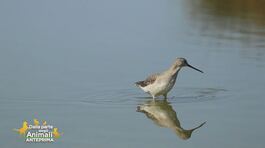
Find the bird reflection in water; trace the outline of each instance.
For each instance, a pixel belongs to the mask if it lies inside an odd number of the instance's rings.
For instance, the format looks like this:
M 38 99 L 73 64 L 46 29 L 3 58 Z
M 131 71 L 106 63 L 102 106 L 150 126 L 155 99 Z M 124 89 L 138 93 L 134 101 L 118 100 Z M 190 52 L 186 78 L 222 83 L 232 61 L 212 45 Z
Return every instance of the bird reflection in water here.
M 192 134 L 193 131 L 203 126 L 206 122 L 205 122 L 194 128 L 190 129 L 187 130 L 182 128 L 175 111 L 167 100 L 166 99 L 164 100 L 149 100 L 144 103 L 137 106 L 137 112 L 141 112 L 145 114 L 148 118 L 154 121 L 154 123 L 161 127 L 164 127 L 172 129 L 181 139 L 186 140 L 190 138 Z

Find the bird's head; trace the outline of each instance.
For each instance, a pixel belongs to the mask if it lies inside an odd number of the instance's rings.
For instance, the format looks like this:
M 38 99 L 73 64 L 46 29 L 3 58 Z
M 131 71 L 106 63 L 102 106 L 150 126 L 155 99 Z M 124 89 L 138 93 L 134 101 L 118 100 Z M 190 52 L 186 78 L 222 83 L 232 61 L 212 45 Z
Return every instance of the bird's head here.
M 188 63 L 186 59 L 184 58 L 176 58 L 176 62 L 175 60 L 174 65 L 175 68 L 179 67 L 182 68 L 180 67 L 185 67 L 186 66 L 191 68 L 202 73 L 204 72 L 194 67 L 189 64 Z
M 184 58 L 176 58 L 176 60 L 174 64 L 179 67 L 183 67 L 188 65 L 188 63 L 186 59 Z

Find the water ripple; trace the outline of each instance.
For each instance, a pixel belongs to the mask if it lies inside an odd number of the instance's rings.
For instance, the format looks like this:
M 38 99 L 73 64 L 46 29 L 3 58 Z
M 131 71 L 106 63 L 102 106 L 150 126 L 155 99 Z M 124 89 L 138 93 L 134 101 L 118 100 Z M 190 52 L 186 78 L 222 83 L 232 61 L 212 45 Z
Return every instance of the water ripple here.
M 89 95 L 81 99 L 80 98 L 80 103 L 85 104 L 106 105 L 135 105 L 139 103 L 148 99 L 152 99 L 148 95 L 140 91 L 137 91 L 137 89 L 111 89 L 109 90 L 99 91 Z M 227 98 L 227 93 L 226 95 L 227 90 L 223 89 L 215 88 L 180 88 L 173 92 L 175 92 L 175 94 L 170 94 L 168 99 L 169 99 L 171 103 L 185 103 L 200 102 L 216 100 L 220 99 Z M 161 97 L 157 99 L 162 99 L 162 97 Z
M 2 98 L 0 101 L 1 104 L 12 105 L 18 104 L 22 105 L 26 105 L 30 104 L 34 105 L 80 105 L 113 106 L 120 106 L 118 107 L 136 105 L 148 99 L 153 99 L 149 95 L 144 93 L 140 90 L 136 88 L 118 88 L 114 89 L 105 89 L 93 91 L 81 92 L 80 94 L 76 94 L 72 96 L 58 97 L 31 97 L 9 98 Z M 224 89 L 214 88 L 178 88 L 171 91 L 169 95 L 168 99 L 172 104 L 185 103 L 189 103 L 209 101 L 218 100 L 228 98 L 228 91 Z M 157 99 L 164 99 L 161 97 Z

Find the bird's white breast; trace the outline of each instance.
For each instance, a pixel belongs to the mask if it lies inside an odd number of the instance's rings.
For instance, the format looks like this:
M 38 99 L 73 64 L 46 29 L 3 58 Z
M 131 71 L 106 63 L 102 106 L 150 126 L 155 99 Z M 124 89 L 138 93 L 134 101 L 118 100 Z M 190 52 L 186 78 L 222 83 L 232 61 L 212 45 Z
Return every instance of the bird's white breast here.
M 155 81 L 156 82 L 152 84 L 143 88 L 144 91 L 149 93 L 153 95 L 153 96 L 157 96 L 161 95 L 166 94 L 172 89 L 175 83 L 176 77 L 164 77 L 159 80 Z

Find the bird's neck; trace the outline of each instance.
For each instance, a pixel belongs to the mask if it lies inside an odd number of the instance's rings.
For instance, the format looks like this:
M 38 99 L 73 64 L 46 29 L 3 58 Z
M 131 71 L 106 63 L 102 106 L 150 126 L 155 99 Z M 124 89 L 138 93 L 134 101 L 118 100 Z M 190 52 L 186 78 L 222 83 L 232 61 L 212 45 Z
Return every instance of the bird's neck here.
M 180 67 L 173 65 L 169 68 L 168 72 L 169 70 L 169 73 L 173 76 L 177 75 L 181 68 L 182 67 Z

